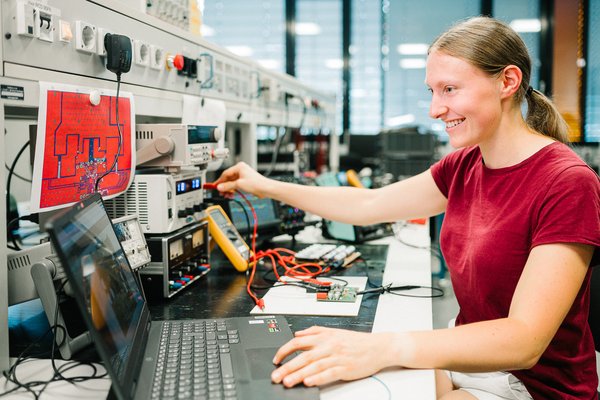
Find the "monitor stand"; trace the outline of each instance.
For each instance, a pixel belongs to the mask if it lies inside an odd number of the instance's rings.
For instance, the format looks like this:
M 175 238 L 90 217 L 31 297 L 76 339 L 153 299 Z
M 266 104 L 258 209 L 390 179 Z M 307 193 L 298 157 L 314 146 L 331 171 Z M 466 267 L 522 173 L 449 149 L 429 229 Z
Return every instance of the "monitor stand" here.
M 79 314 L 79 310 L 72 298 L 63 293 L 68 292 L 68 283 L 61 289 L 62 284 L 66 278 L 63 272 L 59 261 L 56 255 L 46 258 L 33 264 L 31 268 L 31 274 L 50 326 L 54 326 L 55 320 L 57 325 L 64 327 L 64 329 L 56 329 L 55 334 L 55 340 L 58 345 L 61 356 L 64 360 L 72 359 L 74 354 L 88 346 L 92 343 L 90 335 L 88 331 L 81 327 L 76 327 L 70 322 L 65 321 L 63 317 L 63 312 L 71 315 L 70 321 L 83 321 L 82 317 L 73 318 L 73 316 Z M 58 289 L 62 292 L 57 295 Z M 55 278 L 62 276 L 62 279 Z

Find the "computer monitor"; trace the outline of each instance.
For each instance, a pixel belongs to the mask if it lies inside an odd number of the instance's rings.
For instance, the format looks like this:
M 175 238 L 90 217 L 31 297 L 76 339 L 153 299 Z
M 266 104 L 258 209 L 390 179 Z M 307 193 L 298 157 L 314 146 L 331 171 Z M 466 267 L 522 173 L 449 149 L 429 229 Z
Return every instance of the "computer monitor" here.
M 128 370 L 141 350 L 134 348 L 135 335 L 144 322 L 143 316 L 147 313 L 142 293 L 131 270 L 129 263 L 107 214 L 100 195 L 94 194 L 70 208 L 64 213 L 50 220 L 47 225 L 48 231 L 65 269 L 69 270 L 68 277 L 76 281 L 71 282 L 71 289 L 79 292 L 80 297 L 84 298 L 91 322 L 102 339 L 103 346 L 96 348 L 104 353 L 104 359 L 110 359 L 112 368 L 119 380 L 127 381 L 133 372 Z
M 260 198 L 250 194 L 244 193 L 245 197 L 252 205 L 256 213 L 258 222 L 257 233 L 261 238 L 278 234 L 281 220 L 277 206 L 273 200 L 269 198 Z M 232 199 L 224 198 L 214 198 L 210 200 L 220 205 L 228 215 L 231 221 L 240 233 L 245 233 L 252 232 L 253 228 L 253 216 L 249 206 L 246 202 L 237 192 Z

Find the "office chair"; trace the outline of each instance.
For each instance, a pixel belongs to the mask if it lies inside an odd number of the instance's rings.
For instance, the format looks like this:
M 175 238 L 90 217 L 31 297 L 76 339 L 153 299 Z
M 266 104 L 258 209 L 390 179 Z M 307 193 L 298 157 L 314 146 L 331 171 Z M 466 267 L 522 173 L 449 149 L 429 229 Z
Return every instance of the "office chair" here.
M 600 269 L 600 249 L 596 248 L 594 256 L 591 263 L 592 273 L 590 285 L 590 310 L 588 320 L 593 336 L 595 344 L 597 364 L 600 377 Z

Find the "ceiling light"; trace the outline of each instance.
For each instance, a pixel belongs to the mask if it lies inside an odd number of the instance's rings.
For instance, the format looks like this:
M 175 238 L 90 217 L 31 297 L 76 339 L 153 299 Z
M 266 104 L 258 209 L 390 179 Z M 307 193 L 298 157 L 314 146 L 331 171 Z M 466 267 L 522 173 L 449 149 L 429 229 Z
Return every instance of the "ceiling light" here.
M 406 44 L 401 44 L 397 46 L 397 53 L 404 55 L 426 55 L 429 47 L 428 44 L 422 43 L 404 43 Z
M 540 32 L 541 28 L 541 21 L 538 19 L 515 19 L 510 22 L 510 26 L 517 32 Z
M 342 69 L 343 67 L 343 60 L 341 59 L 329 59 L 325 61 L 325 66 L 330 69 Z
M 360 89 L 356 88 L 358 89 L 352 89 L 350 92 L 351 97 L 357 99 L 366 97 L 367 93 L 365 89 Z
M 399 64 L 401 69 L 422 69 L 426 68 L 426 59 L 424 58 L 406 58 L 400 60 Z
M 321 33 L 321 29 L 319 25 L 315 23 L 305 22 L 296 22 L 295 25 L 295 31 L 297 35 L 317 35 Z
M 386 126 L 391 126 L 391 127 L 409 124 L 414 123 L 416 119 L 414 114 L 403 114 L 405 115 L 401 115 L 389 118 L 386 122 Z

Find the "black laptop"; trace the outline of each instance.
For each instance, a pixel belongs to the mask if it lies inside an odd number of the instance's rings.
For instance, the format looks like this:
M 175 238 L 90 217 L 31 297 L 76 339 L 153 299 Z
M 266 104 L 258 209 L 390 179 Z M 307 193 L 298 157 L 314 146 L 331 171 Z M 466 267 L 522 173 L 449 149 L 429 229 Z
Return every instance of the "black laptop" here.
M 69 279 L 72 291 L 81 310 L 98 352 L 112 380 L 111 396 L 121 399 L 318 399 L 318 389 L 303 387 L 288 389 L 270 382 L 270 374 L 274 368 L 272 360 L 277 348 L 293 337 L 286 320 L 280 316 L 247 317 L 207 320 L 152 321 L 145 300 L 105 209 L 100 195 L 94 194 L 49 221 L 47 229 Z

